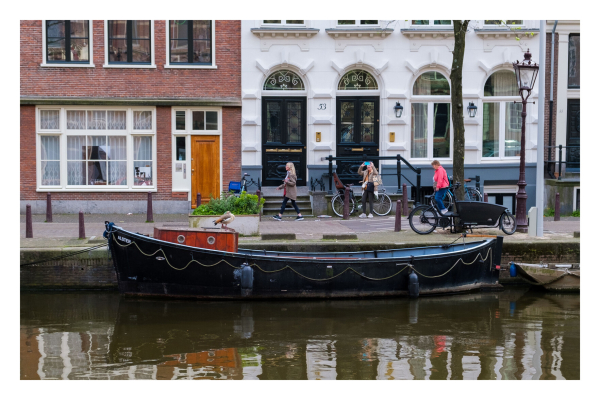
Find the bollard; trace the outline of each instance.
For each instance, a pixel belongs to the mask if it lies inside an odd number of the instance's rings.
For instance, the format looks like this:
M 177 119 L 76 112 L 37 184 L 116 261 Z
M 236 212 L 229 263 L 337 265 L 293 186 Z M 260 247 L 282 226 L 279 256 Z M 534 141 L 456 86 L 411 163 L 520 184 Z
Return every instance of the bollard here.
M 345 187 L 344 196 L 343 219 L 348 221 L 349 217 L 349 204 L 350 190 L 348 186 Z
M 559 192 L 556 192 L 555 199 L 555 204 L 554 221 L 560 221 L 560 196 Z
M 147 212 L 147 221 L 145 222 L 154 222 L 153 219 L 152 200 L 152 192 L 148 192 Z
M 79 213 L 79 239 L 85 239 L 85 234 L 84 219 L 84 215 L 82 210 L 80 210 Z
M 52 222 L 52 216 L 51 197 L 51 193 L 48 192 L 47 195 L 47 203 L 46 218 L 46 222 Z
M 486 193 L 484 193 L 484 202 L 487 203 L 488 201 L 488 194 Z
M 408 199 L 407 186 L 408 185 L 404 184 L 402 186 L 403 200 L 402 198 L 403 206 L 403 210 L 402 215 L 407 216 L 408 216 Z
M 396 207 L 395 222 L 395 226 L 394 230 L 395 232 L 399 232 L 401 229 L 401 214 L 400 210 L 402 206 L 402 202 L 401 200 L 397 200 Z
M 27 203 L 26 208 L 26 238 L 33 238 L 32 226 L 32 222 L 31 205 Z
M 197 199 L 196 204 L 197 202 L 197 206 L 198 208 L 201 204 L 201 194 L 199 193 L 197 193 Z
M 261 205 L 261 191 L 257 189 L 256 194 L 258 197 L 259 215 L 259 221 L 261 221 L 262 212 Z

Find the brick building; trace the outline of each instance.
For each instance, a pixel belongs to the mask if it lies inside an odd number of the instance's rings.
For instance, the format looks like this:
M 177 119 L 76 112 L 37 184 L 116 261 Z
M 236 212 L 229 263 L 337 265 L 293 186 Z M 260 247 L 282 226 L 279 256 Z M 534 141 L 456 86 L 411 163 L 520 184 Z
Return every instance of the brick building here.
M 241 169 L 241 56 L 240 21 L 118 21 L 88 20 L 52 21 L 28 20 L 20 23 L 21 62 L 20 67 L 20 102 L 21 132 L 20 196 L 22 213 L 26 204 L 31 204 L 34 213 L 44 213 L 46 192 L 52 192 L 54 212 L 144 212 L 148 193 L 153 192 L 154 212 L 186 212 L 195 205 L 196 192 L 203 193 L 203 201 L 225 189 L 230 180 L 239 180 Z

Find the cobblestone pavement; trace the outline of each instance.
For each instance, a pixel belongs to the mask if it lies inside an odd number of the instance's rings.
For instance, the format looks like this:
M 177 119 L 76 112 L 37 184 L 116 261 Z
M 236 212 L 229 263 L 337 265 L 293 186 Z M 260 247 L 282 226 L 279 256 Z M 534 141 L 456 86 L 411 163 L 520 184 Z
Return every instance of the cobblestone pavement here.
M 292 218 L 285 218 L 281 221 L 276 221 L 264 215 L 259 229 L 263 233 L 295 233 L 298 240 L 321 240 L 324 233 L 357 233 L 359 240 L 392 242 L 399 241 L 404 242 L 409 241 L 414 242 L 429 241 L 457 236 L 446 230 L 439 229 L 428 235 L 418 235 L 410 229 L 407 219 L 403 218 L 401 232 L 394 232 L 395 217 L 377 217 L 370 219 L 361 219 L 354 217 L 346 221 L 339 218 L 307 218 L 303 221 L 296 221 Z M 111 221 L 128 230 L 145 234 L 152 234 L 155 225 L 174 226 L 187 226 L 187 214 L 162 214 L 154 216 L 155 223 L 145 223 L 146 214 L 86 214 L 85 219 L 85 233 L 88 238 L 95 236 L 100 238 L 104 229 L 104 221 Z M 48 238 L 77 239 L 79 232 L 77 214 L 53 215 L 53 223 L 44 223 L 45 215 L 33 215 L 33 232 L 34 238 Z M 545 237 L 536 240 L 553 239 L 572 239 L 574 231 L 580 231 L 579 218 L 565 218 L 557 222 L 544 218 L 544 231 Z M 504 234 L 495 227 L 494 229 L 475 229 L 473 233 L 488 234 Z M 508 241 L 530 239 L 527 234 L 516 233 L 506 238 Z M 20 232 L 21 239 L 25 237 L 25 217 L 21 215 Z M 257 237 L 252 238 L 241 238 L 240 241 L 248 241 L 261 240 Z M 28 240 L 21 240 L 22 246 Z M 43 243 L 37 240 L 33 242 Z

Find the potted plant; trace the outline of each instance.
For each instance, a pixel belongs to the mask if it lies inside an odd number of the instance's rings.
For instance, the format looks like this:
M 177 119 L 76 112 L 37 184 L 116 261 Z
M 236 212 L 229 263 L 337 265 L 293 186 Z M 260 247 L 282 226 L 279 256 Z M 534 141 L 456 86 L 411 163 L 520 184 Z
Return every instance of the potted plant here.
M 239 197 L 231 193 L 223 192 L 220 198 L 214 198 L 211 196 L 210 201 L 206 204 L 199 205 L 189 216 L 189 227 L 194 228 L 215 228 L 213 221 L 218 217 L 229 211 L 235 216 L 234 221 L 227 226 L 242 235 L 247 236 L 252 236 L 259 235 L 259 229 L 260 211 L 265 201 L 264 197 L 258 204 L 258 196 L 242 191 Z

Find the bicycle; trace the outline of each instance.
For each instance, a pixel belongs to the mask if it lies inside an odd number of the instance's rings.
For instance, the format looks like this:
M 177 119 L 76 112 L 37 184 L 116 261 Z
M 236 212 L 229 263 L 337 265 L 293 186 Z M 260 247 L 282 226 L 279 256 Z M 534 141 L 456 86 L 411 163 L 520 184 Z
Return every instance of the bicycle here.
M 438 208 L 433 195 L 429 195 L 424 197 L 429 200 L 430 205 L 422 205 L 414 208 L 409 215 L 409 224 L 414 232 L 424 235 L 432 232 L 439 227 L 443 228 L 450 227 L 451 232 L 456 232 L 455 224 L 459 224 L 463 227 L 472 231 L 473 227 L 499 227 L 506 235 L 512 235 L 516 230 L 516 218 L 504 207 L 494 204 L 479 202 L 456 202 L 457 209 L 457 213 L 450 213 L 442 214 Z M 454 221 L 458 218 L 458 222 Z
M 350 215 L 362 208 L 362 195 L 357 195 L 352 191 L 353 184 L 344 185 L 335 172 L 333 175 L 337 193 L 331 200 L 332 209 L 337 216 L 343 217 L 345 190 L 346 187 L 350 188 L 349 195 L 350 195 L 349 202 L 349 215 Z M 391 198 L 386 194 L 386 190 L 382 185 L 378 185 L 378 197 L 373 202 L 373 213 L 379 216 L 384 216 L 390 213 L 392 206 Z
M 447 192 L 442 201 L 447 210 L 451 211 L 451 210 L 456 200 L 456 197 L 454 191 L 459 187 L 460 183 L 458 182 L 454 184 L 451 183 Z M 464 183 L 465 195 L 465 201 L 483 201 L 483 197 L 480 192 L 476 188 L 467 186 L 466 183 L 472 180 L 467 178 Z M 452 182 L 452 177 L 449 177 L 450 182 Z
M 234 194 L 239 197 L 239 195 L 243 192 L 248 192 L 248 186 L 251 185 L 255 184 L 253 180 L 251 180 L 251 184 L 247 182 L 246 176 L 250 176 L 249 175 L 248 173 L 244 173 L 240 182 L 232 181 L 229 182 L 228 192 Z

